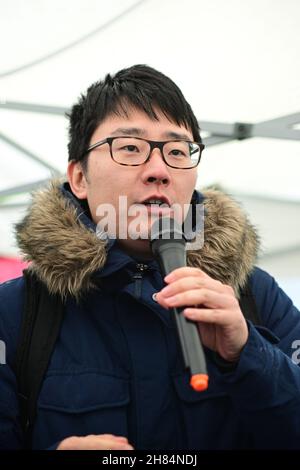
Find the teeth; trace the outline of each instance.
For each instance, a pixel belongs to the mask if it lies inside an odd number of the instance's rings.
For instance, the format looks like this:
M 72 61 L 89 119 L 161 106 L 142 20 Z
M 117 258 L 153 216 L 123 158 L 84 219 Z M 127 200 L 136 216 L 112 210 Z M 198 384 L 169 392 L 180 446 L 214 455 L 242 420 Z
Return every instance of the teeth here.
M 157 204 L 155 205 L 167 204 L 166 202 L 158 199 L 151 199 L 147 201 L 143 204 L 149 205 L 147 204 Z

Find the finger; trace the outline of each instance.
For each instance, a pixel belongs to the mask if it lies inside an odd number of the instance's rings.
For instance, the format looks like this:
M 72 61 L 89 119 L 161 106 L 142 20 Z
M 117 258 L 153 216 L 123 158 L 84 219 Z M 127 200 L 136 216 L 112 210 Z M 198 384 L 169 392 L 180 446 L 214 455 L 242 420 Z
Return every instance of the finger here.
M 77 449 L 98 450 L 133 450 L 133 447 L 127 442 L 123 440 L 118 439 L 113 435 L 90 435 L 80 438 Z
M 182 267 L 174 270 L 165 277 L 164 279 L 166 283 L 172 282 L 183 277 L 191 275 L 192 276 L 196 276 L 204 278 L 209 278 L 209 276 L 203 271 L 199 268 L 191 267 Z
M 127 440 L 127 437 L 123 436 L 118 436 L 111 434 L 101 434 L 101 438 L 102 437 L 106 439 L 123 439 Z M 94 435 L 95 437 L 99 437 L 99 435 Z
M 207 324 L 216 324 L 223 325 L 224 323 L 224 312 L 219 309 L 197 308 L 185 308 L 183 312 L 184 316 L 188 319 L 194 321 Z
M 115 439 L 109 439 L 107 440 L 103 439 L 99 439 L 96 443 L 91 442 L 90 445 L 89 449 L 110 450 L 133 450 L 133 447 L 129 444 L 123 441 Z
M 185 291 L 206 288 L 221 293 L 223 292 L 226 293 L 228 292 L 227 286 L 226 286 L 219 281 L 209 278 L 204 278 L 196 276 L 189 276 L 176 280 L 165 287 L 158 294 L 166 298 L 171 296 Z
M 190 307 L 183 309 L 183 313 L 186 318 L 192 321 L 205 324 L 213 324 L 218 325 L 221 327 L 232 327 L 233 321 L 233 316 L 237 316 L 236 315 L 235 311 L 231 310 L 223 309 L 219 309 L 189 308 Z M 245 323 L 245 319 L 241 312 L 239 322 Z
M 102 435 L 94 435 L 95 439 L 96 438 L 100 437 L 107 440 L 116 440 L 118 442 L 123 442 L 128 443 L 128 441 L 127 437 L 123 436 L 118 436 L 110 434 L 104 434 Z
M 108 435 L 98 435 L 100 436 L 96 436 L 102 449 L 105 450 L 133 450 L 133 447 L 128 443 L 128 439 L 127 438 L 122 436 Z
M 237 302 L 235 298 L 226 294 L 213 291 L 209 289 L 197 289 L 195 290 L 191 290 L 184 292 L 179 293 L 175 295 L 164 299 L 164 301 L 167 307 L 193 306 L 198 305 L 204 305 L 209 308 L 216 309 L 220 309 L 229 308 L 235 306 Z
M 134 450 L 134 449 L 130 444 L 120 441 L 121 442 L 115 441 L 111 443 L 107 449 L 112 450 Z

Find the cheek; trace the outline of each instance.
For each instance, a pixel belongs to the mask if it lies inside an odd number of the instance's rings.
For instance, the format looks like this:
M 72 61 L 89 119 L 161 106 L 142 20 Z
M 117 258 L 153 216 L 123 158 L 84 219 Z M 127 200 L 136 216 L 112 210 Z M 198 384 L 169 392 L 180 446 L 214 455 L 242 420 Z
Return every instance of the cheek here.
M 104 214 L 106 210 L 110 210 L 110 214 L 115 214 L 117 222 L 119 217 L 119 212 L 123 213 L 123 212 L 127 213 L 127 208 L 129 204 L 128 196 L 135 186 L 135 182 L 130 180 L 130 178 L 124 178 L 118 174 L 112 175 L 112 172 L 104 172 L 100 176 L 92 178 L 88 187 L 88 200 L 93 220 L 98 223 L 99 219 L 99 213 Z
M 183 178 L 178 182 L 176 190 L 177 193 L 181 203 L 184 204 L 188 204 L 190 203 L 193 192 L 194 191 L 197 179 L 197 174 L 193 175 L 189 175 L 188 177 Z
M 193 192 L 195 188 L 197 178 L 197 174 L 193 175 L 190 175 L 186 178 L 181 180 L 177 186 L 176 190 L 177 196 L 177 201 L 179 204 L 181 208 L 181 213 L 182 221 L 185 219 L 188 213 Z
M 198 174 L 198 170 L 196 167 L 194 170 L 193 168 L 193 173 L 192 173 L 189 181 L 190 187 L 191 189 L 192 187 L 192 193 L 195 188 L 197 180 Z

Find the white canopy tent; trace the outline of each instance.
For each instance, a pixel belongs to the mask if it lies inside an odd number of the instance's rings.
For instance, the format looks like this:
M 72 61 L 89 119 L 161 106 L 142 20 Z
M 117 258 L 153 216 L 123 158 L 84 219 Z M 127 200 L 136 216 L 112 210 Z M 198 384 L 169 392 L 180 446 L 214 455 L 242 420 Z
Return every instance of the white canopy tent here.
M 219 184 L 241 201 L 262 236 L 262 249 L 260 265 L 273 273 L 300 307 L 300 63 L 300 35 L 299 31 L 300 5 L 299 0 L 226 0 L 139 0 L 71 0 L 26 0 L 2 0 L 0 24 L 1 63 L 0 68 L 0 255 L 17 254 L 11 228 L 22 216 L 29 199 L 29 192 L 55 175 L 64 173 L 67 161 L 67 121 L 63 114 L 88 86 L 108 73 L 136 63 L 147 63 L 167 74 L 180 86 L 199 119 L 206 146 L 199 169 L 198 185 L 200 189 L 209 184 Z

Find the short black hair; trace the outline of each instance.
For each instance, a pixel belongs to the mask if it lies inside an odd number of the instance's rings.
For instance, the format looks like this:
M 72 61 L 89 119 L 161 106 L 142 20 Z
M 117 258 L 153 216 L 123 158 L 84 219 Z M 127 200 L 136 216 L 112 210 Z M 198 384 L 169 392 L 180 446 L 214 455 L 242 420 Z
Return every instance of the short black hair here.
M 142 110 L 152 119 L 158 119 L 154 107 L 163 112 L 168 119 L 191 130 L 195 141 L 201 142 L 198 122 L 189 104 L 184 97 L 178 86 L 169 78 L 162 73 L 149 66 L 140 64 L 122 70 L 113 75 L 107 74 L 104 80 L 95 82 L 87 89 L 86 93 L 81 95 L 78 101 L 72 108 L 68 116 L 70 120 L 69 131 L 69 142 L 68 146 L 69 160 L 81 161 L 86 168 L 85 152 L 90 144 L 90 140 L 94 132 L 101 122 L 111 114 L 128 116 L 128 106 Z

